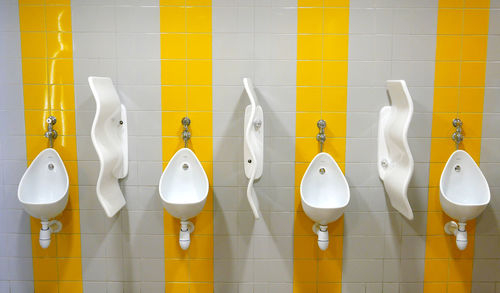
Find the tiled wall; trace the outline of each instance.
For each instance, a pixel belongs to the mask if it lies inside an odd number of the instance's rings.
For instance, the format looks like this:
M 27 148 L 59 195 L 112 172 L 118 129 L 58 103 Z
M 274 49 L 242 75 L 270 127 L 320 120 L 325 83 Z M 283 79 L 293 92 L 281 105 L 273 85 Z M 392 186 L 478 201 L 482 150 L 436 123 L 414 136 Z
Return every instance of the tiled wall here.
M 435 47 L 435 35 L 436 13 L 434 1 L 402 1 L 395 7 L 383 1 L 367 7 L 365 3 L 351 3 L 349 26 L 349 62 L 347 108 L 346 176 L 351 188 L 351 201 L 345 213 L 343 271 L 342 285 L 343 292 L 414 292 L 422 292 L 423 269 L 425 248 L 425 216 L 427 189 L 430 126 L 432 109 L 433 63 Z M 408 221 L 391 207 L 381 182 L 378 177 L 376 151 L 378 111 L 388 102 L 385 86 L 386 79 L 405 79 L 413 99 L 415 111 L 408 135 L 410 146 L 415 162 L 415 169 L 408 193 L 414 213 L 414 221 Z
M 55 127 L 59 135 L 52 145 L 58 151 L 65 164 L 69 179 L 68 202 L 66 208 L 57 218 L 62 224 L 62 229 L 59 233 L 52 235 L 51 245 L 46 249 L 42 249 L 38 243 L 40 227 L 40 219 L 31 218 L 32 262 L 33 266 L 34 290 L 38 292 L 82 292 L 82 274 L 79 193 L 76 140 L 73 64 L 71 8 L 70 1 L 61 0 L 55 1 L 21 1 L 19 3 L 19 20 L 21 44 L 22 71 L 26 149 L 28 164 L 45 148 L 49 147 L 48 140 L 43 136 L 47 128 L 46 119 L 50 116 L 55 116 L 57 120 Z
M 194 224 L 196 232 L 192 234 L 189 250 L 185 251 L 180 248 L 179 241 L 180 221 L 164 211 L 165 277 L 165 292 L 193 292 L 204 293 L 213 292 L 213 206 L 212 145 L 212 33 L 212 22 L 210 1 L 202 0 L 190 0 L 172 1 L 160 0 L 161 59 L 162 125 L 162 143 L 163 169 L 176 151 L 185 146 L 182 138 L 183 126 L 181 122 L 184 116 L 192 120 L 189 129 L 191 137 L 187 145 L 197 156 L 207 174 L 210 188 L 204 208 L 196 218 L 191 220 Z
M 474 248 L 474 220 L 467 225 L 469 243 L 464 252 L 453 249 L 456 245 L 454 239 L 450 237 L 440 228 L 451 219 L 442 212 L 439 202 L 439 178 L 450 153 L 454 151 L 455 145 L 449 138 L 449 134 L 453 127 L 450 122 L 456 117 L 462 119 L 465 137 L 461 146 L 479 163 L 481 137 L 483 104 L 488 36 L 489 1 L 465 1 L 459 2 L 439 1 L 434 87 L 434 98 L 432 126 L 427 223 L 426 256 L 424 284 L 424 292 L 437 292 L 446 290 L 450 292 L 470 292 L 471 288 Z
M 346 137 L 346 110 L 347 98 L 349 26 L 349 1 L 324 1 L 298 1 L 297 54 L 297 100 L 296 113 L 295 188 L 294 251 L 294 292 L 337 292 L 341 291 L 344 217 L 328 226 L 329 240 L 329 248 L 325 251 L 319 250 L 316 236 L 311 229 L 314 222 L 309 219 L 302 209 L 300 195 L 300 186 L 303 175 L 316 154 L 321 151 L 315 136 L 318 134 L 317 121 L 322 118 L 327 123 L 325 131 L 326 140 L 322 151 L 327 152 L 333 156 L 341 169 L 345 171 Z
M 82 243 L 82 278 L 85 292 L 164 292 L 165 284 L 163 213 L 157 186 L 162 169 L 160 58 L 160 16 L 156 1 L 137 3 L 133 1 L 78 1 L 72 0 L 75 77 L 75 97 L 77 108 L 77 140 L 78 146 Z M 88 76 L 108 76 L 112 78 L 128 112 L 129 172 L 127 178 L 121 181 L 122 189 L 127 202 L 126 207 L 113 218 L 107 218 L 95 195 L 95 186 L 99 169 L 99 163 L 90 138 L 90 129 L 95 112 L 95 103 L 87 81 Z
M 12 125 L 0 133 L 0 221 L 9 224 L 0 226 L 0 292 L 33 292 L 33 271 L 30 226 L 30 218 L 23 210 L 17 198 L 17 186 L 26 167 L 26 146 L 24 122 L 24 112 L 21 61 L 21 50 L 17 1 L 2 1 L 0 5 L 0 124 L 5 125 Z
M 21 0 L 20 5 L 44 7 L 45 23 L 57 23 L 56 14 L 46 11 L 60 8 L 63 26 L 26 29 L 17 0 L 0 1 L 0 123 L 5 126 L 0 134 L 0 219 L 3 224 L 0 228 L 0 292 L 32 292 L 40 283 L 55 284 L 64 293 L 65 268 L 48 282 L 37 271 L 36 259 L 48 259 L 58 264 L 81 256 L 64 255 L 64 241 L 44 252 L 38 246 L 38 221 L 31 222 L 17 201 L 17 185 L 27 164 L 45 144 L 42 114 L 51 110 L 60 118 L 56 127 L 62 135 L 56 141 L 68 168 L 77 171 L 72 177 L 71 203 L 66 211 L 78 216 L 79 224 L 65 236 L 78 238 L 82 261 L 74 279 L 85 292 L 241 292 L 334 292 L 363 293 L 463 292 L 500 293 L 500 175 L 498 126 L 500 122 L 500 1 L 390 0 L 140 0 Z M 464 123 L 466 142 L 473 141 L 473 152 L 491 187 L 492 201 L 469 235 L 469 248 L 463 270 L 452 277 L 457 251 L 452 238 L 442 234 L 442 214 L 435 200 L 439 168 L 453 150 L 451 120 L 458 112 Z M 130 159 L 129 176 L 120 183 L 128 204 L 115 218 L 107 218 L 94 194 L 99 162 L 90 139 L 90 130 L 96 107 L 86 79 L 90 76 L 111 76 L 128 111 Z M 415 163 L 415 171 L 408 193 L 416 219 L 408 221 L 391 207 L 377 174 L 376 157 L 376 134 L 379 109 L 389 103 L 385 88 L 386 79 L 406 79 L 416 108 L 408 136 Z M 327 121 L 327 150 L 341 164 L 351 188 L 351 201 L 342 220 L 331 226 L 330 248 L 326 255 L 320 254 L 308 219 L 301 213 L 297 189 L 304 169 L 317 151 L 315 122 L 321 117 Z M 162 209 L 157 186 L 162 171 L 175 151 L 182 146 L 180 118 L 189 115 L 193 137 L 190 145 L 203 163 L 212 187 L 187 253 L 180 251 L 177 242 L 178 224 Z M 265 163 L 263 177 L 255 183 L 263 218 L 255 222 L 246 198 L 246 178 L 243 171 L 243 114 L 248 101 L 240 79 L 252 77 L 265 117 Z M 482 85 L 460 84 L 466 91 L 485 90 L 474 99 L 470 93 L 461 95 L 459 110 L 438 110 L 457 100 L 440 94 L 439 71 L 458 61 L 484 64 Z M 462 5 L 472 6 L 471 14 L 484 13 L 472 23 L 489 27 L 471 36 L 466 32 L 442 33 L 442 14 L 452 10 L 462 14 Z M 54 63 L 68 62 L 66 81 L 33 82 L 25 79 L 31 73 L 21 61 Z M 466 42 L 443 51 L 442 36 L 460 39 L 464 33 L 472 39 L 470 52 Z M 52 56 L 49 44 L 57 35 L 72 52 L 62 56 Z M 450 244 L 436 254 L 431 240 L 438 235 Z M 23 34 L 38 35 L 47 47 L 29 44 Z M 446 274 L 446 279 L 435 280 L 436 267 L 431 261 L 450 264 L 437 272 Z M 462 22 L 451 21 L 451 27 L 462 28 Z M 464 30 L 471 23 L 464 17 Z
M 480 166 L 490 186 L 491 194 L 491 202 L 485 211 L 476 221 L 473 268 L 472 273 L 472 291 L 477 292 L 498 292 L 500 288 L 500 251 L 497 247 L 500 247 L 500 207 L 499 203 L 500 193 L 500 176 L 498 172 L 500 165 L 500 159 L 498 151 L 500 143 L 500 135 L 496 130 L 500 122 L 500 53 L 500 3 L 492 0 L 490 4 L 488 45 L 485 82 L 484 105 L 482 119 L 482 132 L 480 158 Z
M 291 292 L 293 279 L 293 204 L 295 109 L 296 36 L 297 16 L 295 1 L 234 1 L 212 0 L 213 28 L 213 112 L 214 158 L 214 274 L 215 292 Z M 241 83 L 243 77 L 249 77 L 254 81 L 258 98 L 264 112 L 264 170 L 261 179 L 255 182 L 255 189 L 260 205 L 261 219 L 255 220 L 249 205 L 246 192 L 248 180 L 245 176 L 243 166 L 243 125 L 245 107 L 250 103 Z

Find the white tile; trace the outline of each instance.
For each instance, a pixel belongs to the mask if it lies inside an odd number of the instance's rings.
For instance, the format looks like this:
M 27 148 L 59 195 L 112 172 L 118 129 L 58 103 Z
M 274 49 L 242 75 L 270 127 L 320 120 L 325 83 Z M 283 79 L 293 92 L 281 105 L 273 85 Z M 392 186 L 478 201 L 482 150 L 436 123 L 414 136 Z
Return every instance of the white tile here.
M 413 86 L 432 86 L 434 83 L 434 71 L 435 63 L 432 61 L 392 61 L 391 76 L 395 79 L 402 79 L 406 81 L 408 85 Z
M 117 46 L 115 35 L 112 33 L 97 33 L 75 32 L 73 35 L 73 57 L 76 59 L 81 59 L 92 58 L 96 59 L 105 58 L 116 58 L 116 54 Z
M 423 259 L 402 259 L 400 264 L 401 268 L 400 274 L 401 282 L 423 282 L 424 280 L 424 264 L 425 260 Z
M 423 35 L 425 36 L 415 35 L 395 35 L 393 38 L 393 59 L 396 60 L 423 61 L 430 61 L 434 60 L 435 56 L 436 40 L 435 36 L 431 36 Z
M 384 250 L 384 236 L 344 236 L 344 244 L 343 259 L 370 259 L 379 258 L 383 256 Z
M 385 216 L 381 213 L 345 213 L 344 218 L 344 230 L 346 235 L 361 236 L 375 236 L 384 234 L 384 222 Z
M 296 68 L 296 61 L 289 60 L 283 61 L 255 61 L 255 85 L 258 86 L 263 85 L 286 86 L 286 85 L 290 86 L 295 84 Z
M 82 258 L 82 277 L 84 281 L 106 281 L 106 259 L 102 258 Z
M 350 201 L 347 207 L 346 206 L 346 211 L 355 212 L 382 212 L 387 210 L 388 203 L 386 198 L 385 191 L 382 187 L 359 187 L 351 186 L 350 189 L 351 194 Z
M 242 87 L 242 78 L 249 77 L 253 78 L 254 66 L 253 62 L 246 60 L 212 60 L 213 76 L 213 86 L 221 85 L 232 86 L 230 85 L 238 86 Z
M 141 266 L 142 276 L 141 281 L 151 282 L 153 281 L 160 282 L 164 281 L 165 275 L 165 271 L 164 267 L 165 267 L 164 259 L 142 259 L 141 262 Z
M 163 234 L 163 211 L 130 211 L 122 214 L 123 220 L 123 227 L 125 232 L 132 234 Z
M 370 62 L 366 61 L 351 61 L 348 65 L 348 86 L 376 86 L 385 87 L 386 80 L 391 78 L 391 63 L 387 61 Z
M 500 62 L 496 61 L 494 62 L 488 62 L 486 72 L 486 82 L 485 80 L 486 85 L 491 86 L 499 87 L 500 86 L 500 82 L 498 78 L 500 75 Z
M 161 44 L 160 43 L 160 34 L 156 33 L 126 33 L 124 34 L 118 34 L 116 38 L 116 50 L 117 58 L 121 58 L 125 59 L 129 58 L 148 59 L 159 59 L 160 57 Z
M 222 7 L 216 4 L 214 0 L 212 12 L 212 17 L 213 21 L 212 28 L 213 33 L 222 32 L 253 32 L 254 22 L 254 9 L 251 7 Z M 225 0 L 228 1 L 233 1 L 231 0 Z M 216 2 L 220 2 L 220 0 Z
M 383 267 L 383 260 L 343 260 L 343 272 L 342 281 L 347 283 L 352 282 L 378 282 L 382 279 Z
M 33 280 L 33 265 L 31 257 L 27 258 L 23 258 L 19 257 L 20 258 L 10 258 L 8 262 L 8 269 L 9 273 L 8 278 L 13 281 L 28 281 Z
M 76 59 L 76 57 L 73 61 L 74 65 L 74 80 L 76 85 L 78 84 L 88 86 L 88 76 L 100 76 L 109 77 L 116 82 L 117 76 L 117 68 L 116 61 L 111 59 Z
M 213 156 L 213 161 L 222 162 L 226 162 L 243 161 L 243 138 L 237 137 L 214 137 L 213 140 L 214 151 Z
M 157 85 L 133 86 L 135 85 L 118 85 L 117 90 L 119 94 L 121 102 L 125 105 L 128 111 L 153 111 L 157 110 L 161 108 L 161 86 Z
M 297 52 L 297 37 L 293 34 L 277 34 L 263 33 L 259 33 L 254 35 L 255 42 L 254 51 L 254 55 L 255 59 L 265 59 L 267 60 L 272 59 L 277 60 L 284 59 L 295 60 Z
M 279 282 L 284 283 L 293 281 L 293 262 L 290 260 L 257 260 L 254 262 L 255 270 L 255 276 L 254 278 L 255 282 Z
M 213 94 L 213 106 L 212 110 L 215 114 L 215 112 L 243 112 L 248 103 L 248 97 L 243 93 L 243 89 L 241 85 L 229 86 L 212 86 Z
M 238 60 L 247 59 L 252 59 L 254 56 L 254 38 L 253 34 L 247 33 L 214 33 L 212 36 L 212 42 L 213 50 L 212 57 L 214 60 L 219 59 L 223 60 L 226 59 L 231 60 L 240 59 Z
M 105 6 L 80 6 L 76 5 L 72 7 L 72 32 L 115 32 L 115 10 L 113 7 Z
M 120 33 L 140 32 L 159 33 L 160 27 L 160 13 L 158 7 L 137 6 L 135 7 L 116 7 L 116 23 L 117 31 Z
M 138 60 L 125 59 L 117 61 L 117 78 L 116 80 L 117 84 L 134 85 L 160 85 L 161 73 L 161 65 L 160 60 Z
M 500 36 L 498 35 L 489 35 L 488 38 L 488 55 L 487 60 L 490 61 L 500 61 L 500 52 L 499 54 L 498 50 L 500 47 Z
M 372 163 L 351 163 L 346 165 L 345 170 L 346 178 L 350 186 L 361 187 L 377 187 L 382 185 L 381 181 L 379 180 L 377 168 L 376 164 Z
M 349 30 L 350 34 L 371 34 L 375 33 L 376 23 L 375 10 L 369 9 L 353 9 L 355 8 L 349 10 Z
M 385 87 L 348 87 L 347 104 L 347 111 L 360 112 L 374 112 L 378 113 L 381 107 L 390 105 L 390 99 L 388 95 Z

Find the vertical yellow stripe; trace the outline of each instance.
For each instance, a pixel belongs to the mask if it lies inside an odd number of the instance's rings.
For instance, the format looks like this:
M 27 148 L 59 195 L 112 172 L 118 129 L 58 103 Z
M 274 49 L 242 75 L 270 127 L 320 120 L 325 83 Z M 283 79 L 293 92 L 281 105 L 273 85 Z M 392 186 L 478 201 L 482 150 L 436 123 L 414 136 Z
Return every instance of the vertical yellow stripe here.
M 428 206 L 424 292 L 429 293 L 459 293 L 471 291 L 472 271 L 474 252 L 474 237 L 475 221 L 470 221 L 467 226 L 468 238 L 468 248 L 464 251 L 459 251 L 455 243 L 455 238 L 444 233 L 443 225 L 451 219 L 442 211 L 439 200 L 439 182 L 442 171 L 448 158 L 455 149 L 455 144 L 450 137 L 454 130 L 452 120 L 457 117 L 462 120 L 465 138 L 460 148 L 466 150 L 479 164 L 485 79 L 489 16 L 489 0 L 474 1 L 470 0 L 439 0 L 436 55 L 434 97 L 430 165 Z
M 345 166 L 347 85 L 349 16 L 349 0 L 299 0 L 298 10 L 296 116 L 295 198 L 294 249 L 294 292 L 341 292 L 342 275 L 343 231 L 343 217 L 329 226 L 330 246 L 325 252 L 318 249 L 317 237 L 312 231 L 313 222 L 305 215 L 300 202 L 300 183 L 308 164 L 319 151 L 319 145 L 315 138 L 318 131 L 316 124 L 319 119 L 324 119 L 327 124 L 326 133 L 327 139 L 323 150 L 331 154 L 343 170 Z
M 54 143 L 54 147 L 60 154 L 68 171 L 70 184 L 68 206 L 58 218 L 63 224 L 63 231 L 52 235 L 52 241 L 48 249 L 41 249 L 38 242 L 40 225 L 39 219 L 32 218 L 31 222 L 34 283 L 35 292 L 82 292 L 82 275 L 77 163 L 74 92 L 73 85 L 73 61 L 71 25 L 71 8 L 69 0 L 19 0 L 19 11 L 21 38 L 26 143 L 28 164 L 48 145 L 48 141 L 43 135 L 46 130 L 46 118 L 52 114 L 58 119 L 55 127 L 59 135 Z
M 164 211 L 165 279 L 165 292 L 188 293 L 213 292 L 213 204 L 212 171 L 212 50 L 212 25 L 211 0 L 160 0 L 162 110 L 162 139 L 163 169 L 175 152 L 185 146 L 181 136 L 182 130 L 181 119 L 187 115 L 191 120 L 190 130 L 192 135 L 189 145 L 201 162 L 209 178 L 210 189 L 206 205 L 201 213 L 193 220 L 196 226 L 189 249 L 185 251 L 181 250 L 178 242 L 180 222 Z

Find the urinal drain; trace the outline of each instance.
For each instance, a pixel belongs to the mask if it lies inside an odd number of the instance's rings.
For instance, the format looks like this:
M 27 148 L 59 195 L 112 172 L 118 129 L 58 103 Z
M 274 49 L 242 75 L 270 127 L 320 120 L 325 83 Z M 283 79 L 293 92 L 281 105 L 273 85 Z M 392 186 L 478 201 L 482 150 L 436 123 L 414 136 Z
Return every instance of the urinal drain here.
M 189 165 L 186 163 L 185 162 L 182 166 L 183 171 L 184 170 L 188 170 L 189 169 Z
M 460 165 L 456 165 L 454 168 L 455 172 L 460 172 L 461 170 L 461 166 Z
M 48 170 L 53 170 L 54 169 L 54 165 L 51 163 L 49 163 L 48 166 Z
M 319 172 L 321 175 L 325 174 L 326 171 L 325 168 L 321 168 L 320 167 Z

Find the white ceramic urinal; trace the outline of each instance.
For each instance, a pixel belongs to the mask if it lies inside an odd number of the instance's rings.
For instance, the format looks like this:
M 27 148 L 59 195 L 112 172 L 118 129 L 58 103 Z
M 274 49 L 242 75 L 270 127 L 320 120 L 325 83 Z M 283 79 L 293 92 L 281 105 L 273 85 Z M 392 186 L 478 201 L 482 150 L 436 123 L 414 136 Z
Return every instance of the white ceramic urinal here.
M 300 189 L 302 206 L 307 216 L 315 222 L 313 230 L 318 236 L 318 245 L 321 250 L 326 250 L 328 246 L 328 234 L 327 225 L 341 217 L 350 199 L 350 192 L 348 184 L 341 170 L 332 156 L 327 153 L 322 152 L 315 156 L 315 157 L 308 167 L 302 179 Z
M 255 180 L 261 178 L 263 171 L 263 160 L 264 120 L 262 107 L 258 103 L 257 95 L 256 95 L 252 81 L 248 78 L 243 78 L 244 87 L 251 104 L 247 106 L 245 110 L 244 129 L 244 165 L 245 175 L 249 180 L 247 188 L 247 197 L 250 206 L 256 219 L 260 218 L 259 204 L 258 201 L 253 184 Z
M 456 242 L 457 246 L 460 250 L 464 250 L 467 246 L 467 233 L 465 228 L 466 222 L 475 218 L 481 214 L 490 201 L 490 190 L 487 182 L 483 174 L 480 169 L 469 154 L 462 150 L 457 150 L 449 158 L 442 173 L 440 180 L 440 203 L 445 213 L 450 217 L 457 220 L 458 224 L 454 221 L 448 222 L 445 226 L 445 231 L 449 234 L 456 236 Z
M 36 218 L 40 219 L 42 224 L 39 241 L 41 247 L 46 248 L 50 245 L 51 237 L 51 233 L 55 233 L 60 231 L 63 225 L 58 221 L 48 221 L 58 215 L 65 209 L 68 199 L 69 178 L 64 163 L 56 150 L 52 148 L 47 148 L 40 153 L 32 162 L 24 174 L 20 182 L 18 189 L 18 198 L 27 213 Z
M 391 101 L 392 106 L 386 106 L 381 109 L 379 118 L 378 139 L 378 168 L 379 176 L 383 183 L 392 206 L 404 216 L 410 220 L 413 220 L 413 212 L 408 200 L 407 191 L 414 169 L 414 161 L 409 147 L 407 135 L 413 112 L 413 102 L 404 80 L 387 80 L 387 88 Z
M 100 168 L 98 180 L 96 186 L 97 197 L 108 217 L 113 217 L 126 203 L 125 199 L 120 188 L 118 180 L 127 176 L 128 170 L 128 160 L 127 119 L 125 106 L 121 104 L 117 93 L 110 78 L 104 77 L 89 77 L 88 80 L 96 102 L 96 114 L 92 125 L 91 134 L 92 141 L 100 161 Z
M 194 230 L 194 225 L 187 220 L 198 215 L 204 207 L 207 198 L 209 187 L 208 178 L 200 162 L 194 153 L 188 148 L 182 148 L 173 156 L 162 174 L 159 185 L 159 192 L 163 205 L 169 214 L 181 220 L 181 226 L 179 242 L 182 249 L 186 250 L 190 244 L 190 235 Z

